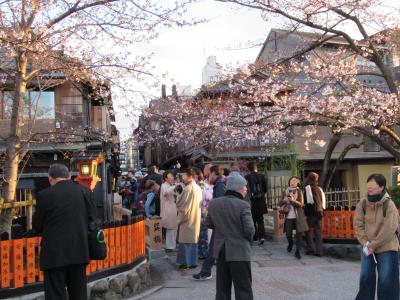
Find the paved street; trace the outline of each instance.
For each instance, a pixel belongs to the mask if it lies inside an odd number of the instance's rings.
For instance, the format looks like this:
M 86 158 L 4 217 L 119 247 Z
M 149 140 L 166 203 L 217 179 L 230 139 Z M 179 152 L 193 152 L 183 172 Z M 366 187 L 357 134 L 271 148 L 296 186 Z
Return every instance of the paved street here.
M 352 262 L 328 258 L 320 258 L 303 255 L 303 258 L 299 261 L 285 251 L 286 245 L 273 242 L 266 242 L 265 246 L 253 246 L 253 259 L 252 268 L 255 299 L 263 300 L 268 299 L 281 299 L 289 300 L 294 299 L 321 300 L 325 299 L 346 300 L 354 299 L 357 291 L 359 266 L 359 262 Z M 215 275 L 212 280 L 201 282 L 193 281 L 190 276 L 199 270 L 177 271 L 175 264 L 175 255 L 170 255 L 166 258 L 152 261 L 152 274 L 154 285 L 163 285 L 163 288 L 146 299 L 156 300 L 161 299 L 205 299 L 209 300 L 215 298 Z

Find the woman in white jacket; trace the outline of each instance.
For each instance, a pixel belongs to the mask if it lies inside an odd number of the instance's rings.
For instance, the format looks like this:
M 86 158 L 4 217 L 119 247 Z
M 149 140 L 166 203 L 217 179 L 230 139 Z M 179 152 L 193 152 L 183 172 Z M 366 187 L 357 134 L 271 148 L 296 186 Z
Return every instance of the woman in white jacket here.
M 176 248 L 176 239 L 178 224 L 177 209 L 175 201 L 175 194 L 174 190 L 175 186 L 175 179 L 174 174 L 170 171 L 166 171 L 163 175 L 164 182 L 161 186 L 160 195 L 160 204 L 161 208 L 160 210 L 162 227 L 166 229 L 166 238 L 165 249 L 171 251 Z

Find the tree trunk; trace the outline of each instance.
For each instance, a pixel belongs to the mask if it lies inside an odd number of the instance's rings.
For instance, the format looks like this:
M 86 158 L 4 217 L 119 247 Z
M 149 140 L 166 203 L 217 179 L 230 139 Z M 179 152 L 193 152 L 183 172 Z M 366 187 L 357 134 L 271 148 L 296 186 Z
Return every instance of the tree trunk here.
M 363 143 L 358 143 L 360 144 L 351 144 L 345 147 L 345 148 L 341 154 L 336 161 L 336 162 L 332 169 L 329 175 L 326 179 L 326 186 L 328 187 L 330 183 L 337 168 L 343 160 L 347 154 L 351 149 L 355 149 L 360 147 Z
M 15 197 L 18 178 L 18 168 L 20 160 L 22 157 L 21 138 L 23 123 L 23 98 L 26 91 L 26 85 L 27 59 L 24 52 L 20 52 L 16 58 L 16 62 L 18 67 L 18 73 L 15 80 L 15 90 L 12 108 L 12 113 L 10 127 L 10 133 L 7 139 L 6 158 L 3 170 L 4 175 L 3 196 L 6 202 L 11 202 L 15 201 Z M 0 216 L 0 234 L 7 232 L 10 237 L 12 220 L 14 214 L 14 209 L 8 209 L 6 210 L 2 210 Z
M 329 184 L 326 179 L 331 176 L 330 163 L 333 152 L 335 148 L 340 141 L 342 137 L 342 133 L 334 133 L 331 138 L 327 147 L 325 154 L 323 165 L 322 174 L 321 172 L 320 182 L 323 189 L 325 190 L 328 188 Z

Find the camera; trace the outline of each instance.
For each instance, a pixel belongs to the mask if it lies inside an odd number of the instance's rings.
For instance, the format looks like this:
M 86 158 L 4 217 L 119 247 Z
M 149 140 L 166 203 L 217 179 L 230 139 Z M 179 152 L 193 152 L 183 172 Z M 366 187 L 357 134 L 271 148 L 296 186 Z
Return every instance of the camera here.
M 177 185 L 174 189 L 175 192 L 179 194 L 181 194 L 183 191 L 183 189 L 182 185 Z

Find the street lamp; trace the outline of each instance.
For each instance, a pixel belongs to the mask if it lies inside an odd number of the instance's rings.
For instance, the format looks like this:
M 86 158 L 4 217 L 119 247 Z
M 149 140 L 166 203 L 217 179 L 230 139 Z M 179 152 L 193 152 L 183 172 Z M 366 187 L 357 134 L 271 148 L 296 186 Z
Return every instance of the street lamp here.
M 98 176 L 97 171 L 98 163 L 103 161 L 101 154 L 97 159 L 93 160 L 84 160 L 78 161 L 78 175 L 76 179 L 75 179 L 78 183 L 83 185 L 89 188 L 90 190 L 94 190 L 95 187 L 97 183 L 101 181 L 101 178 Z

